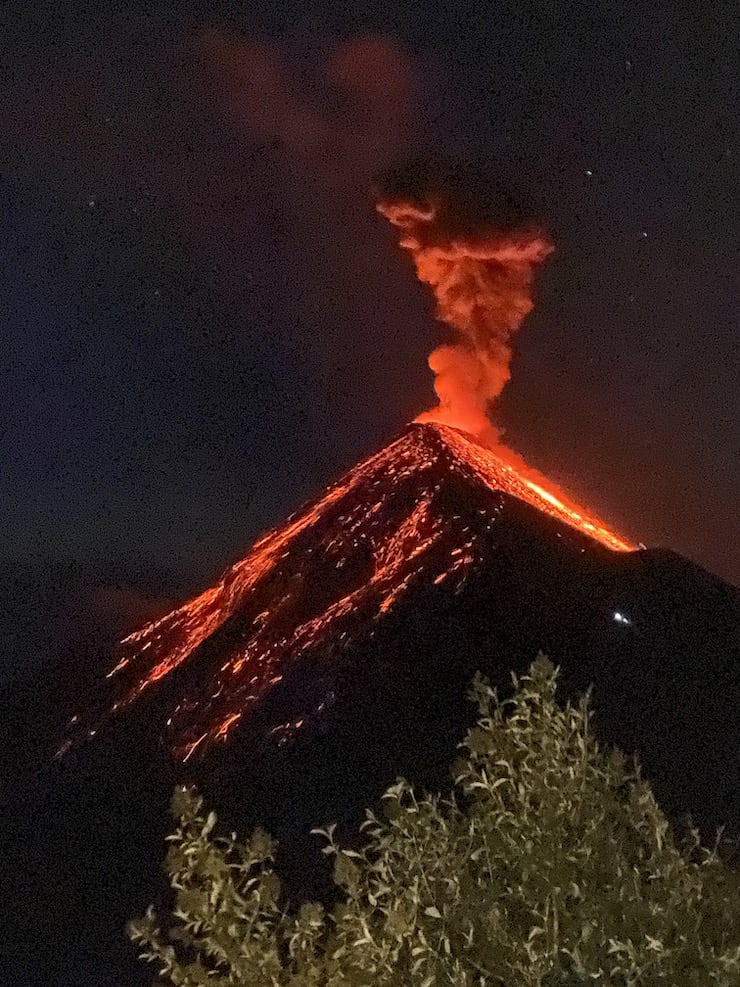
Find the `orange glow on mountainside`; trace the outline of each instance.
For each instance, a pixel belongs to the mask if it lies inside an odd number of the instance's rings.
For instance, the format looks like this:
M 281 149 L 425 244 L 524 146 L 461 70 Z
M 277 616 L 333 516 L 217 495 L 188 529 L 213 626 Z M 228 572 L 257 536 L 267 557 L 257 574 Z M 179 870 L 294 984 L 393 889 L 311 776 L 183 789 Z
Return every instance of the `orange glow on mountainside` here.
M 493 486 L 526 501 L 545 513 L 576 528 L 614 551 L 631 551 L 637 547 L 617 535 L 602 521 L 574 503 L 544 476 L 526 465 L 513 453 L 504 446 L 500 446 L 494 451 L 471 440 L 456 429 L 443 427 L 446 441 L 466 456 L 482 477 Z
M 358 465 L 290 519 L 258 541 L 246 557 L 229 568 L 217 584 L 169 614 L 125 638 L 118 647 L 118 662 L 109 675 L 116 697 L 112 711 L 123 710 L 187 662 L 193 663 L 199 687 L 171 708 L 166 723 L 174 751 L 184 760 L 226 739 L 257 704 L 303 657 L 341 652 L 347 643 L 370 633 L 415 586 L 440 587 L 440 592 L 458 592 L 476 565 L 485 563 L 485 532 L 502 523 L 508 498 L 517 498 L 563 525 L 557 536 L 583 552 L 590 539 L 615 552 L 634 548 L 599 520 L 555 492 L 539 474 L 525 474 L 467 434 L 445 425 L 416 423 L 409 427 L 396 441 Z M 270 731 L 279 744 L 301 730 L 305 717 L 297 717 Z M 448 498 L 453 487 L 462 507 L 451 509 Z M 312 712 L 318 714 L 326 704 L 323 699 Z

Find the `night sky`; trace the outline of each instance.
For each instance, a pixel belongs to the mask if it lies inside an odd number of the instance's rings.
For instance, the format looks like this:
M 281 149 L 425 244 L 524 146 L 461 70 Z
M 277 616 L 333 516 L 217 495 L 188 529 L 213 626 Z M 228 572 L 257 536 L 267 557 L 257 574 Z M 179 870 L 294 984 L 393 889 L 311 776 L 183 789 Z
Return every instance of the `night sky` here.
M 740 334 L 738 330 L 740 24 L 736 4 L 534 3 L 421 5 L 390 3 L 155 3 L 6 5 L 0 84 L 1 214 L 0 500 L 3 516 L 0 561 L 12 646 L 2 649 L 0 677 L 16 675 L 80 635 L 126 626 L 205 584 L 244 553 L 254 539 L 434 402 L 426 354 L 445 337 L 429 297 L 371 201 L 372 177 L 407 156 L 442 155 L 483 168 L 521 192 L 555 237 L 556 252 L 540 274 L 537 307 L 518 336 L 511 380 L 495 413 L 512 447 L 633 541 L 672 548 L 740 584 L 737 519 L 740 452 Z M 18 614 L 31 604 L 38 614 L 19 631 Z

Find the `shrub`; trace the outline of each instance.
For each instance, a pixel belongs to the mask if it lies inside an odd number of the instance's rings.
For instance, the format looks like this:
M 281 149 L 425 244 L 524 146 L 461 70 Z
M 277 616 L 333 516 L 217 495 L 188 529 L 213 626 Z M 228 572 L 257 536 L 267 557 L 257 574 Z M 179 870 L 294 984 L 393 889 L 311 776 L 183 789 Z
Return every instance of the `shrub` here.
M 678 847 L 648 785 L 618 752 L 602 750 L 591 733 L 589 699 L 562 706 L 555 699 L 557 672 L 541 656 L 505 702 L 479 677 L 472 686 L 480 717 L 466 738 L 454 768 L 454 797 L 419 796 L 401 779 L 384 794 L 380 813 L 367 812 L 364 849 L 359 853 L 336 845 L 333 827 L 321 831 L 333 860 L 340 901 L 329 911 L 312 902 L 291 913 L 282 906 L 271 838 L 258 829 L 247 842 L 213 836 L 215 814 L 205 815 L 200 797 L 191 789 L 177 789 L 171 806 L 178 821 L 165 862 L 176 902 L 165 933 L 152 910 L 129 928 L 142 957 L 157 964 L 162 982 L 184 987 L 242 985 L 253 987 L 330 987 L 334 985 L 544 987 L 608 984 L 614 987 L 740 985 L 739 879 L 714 851 L 701 848 L 697 836 L 689 847 Z

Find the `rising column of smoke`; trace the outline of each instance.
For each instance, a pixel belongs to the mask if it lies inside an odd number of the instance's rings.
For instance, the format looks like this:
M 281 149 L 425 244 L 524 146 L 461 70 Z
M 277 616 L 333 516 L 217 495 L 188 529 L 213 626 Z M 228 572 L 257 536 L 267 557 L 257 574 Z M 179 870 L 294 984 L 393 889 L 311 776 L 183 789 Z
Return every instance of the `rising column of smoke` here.
M 459 176 L 431 177 L 414 166 L 386 174 L 378 183 L 376 209 L 401 231 L 400 245 L 412 255 L 419 279 L 430 285 L 436 298 L 438 318 L 456 331 L 457 339 L 432 351 L 428 364 L 435 374 L 435 389 L 440 405 L 418 417 L 420 421 L 436 421 L 459 427 L 494 445 L 498 435 L 488 416 L 488 410 L 509 379 L 513 336 L 533 306 L 532 294 L 535 269 L 554 249 L 549 237 L 541 227 L 526 218 L 519 207 L 509 197 L 493 194 L 490 186 L 479 187 L 480 197 L 476 202 L 475 190 L 462 188 Z

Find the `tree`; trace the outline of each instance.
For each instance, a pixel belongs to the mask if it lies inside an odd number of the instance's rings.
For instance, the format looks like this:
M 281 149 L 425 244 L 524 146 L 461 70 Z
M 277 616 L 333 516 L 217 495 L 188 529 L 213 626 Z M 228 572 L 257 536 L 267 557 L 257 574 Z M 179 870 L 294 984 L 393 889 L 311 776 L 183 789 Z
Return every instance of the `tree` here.
M 557 672 L 541 656 L 505 702 L 479 677 L 472 688 L 480 714 L 453 768 L 456 789 L 451 799 L 419 795 L 402 779 L 384 793 L 380 815 L 367 812 L 365 848 L 359 853 L 336 845 L 332 826 L 322 832 L 341 894 L 331 912 L 312 902 L 291 913 L 280 904 L 280 884 L 273 869 L 274 843 L 259 829 L 245 842 L 211 836 L 216 816 L 204 813 L 201 799 L 192 789 L 177 789 L 171 806 L 178 820 L 166 861 L 175 901 L 168 934 L 161 931 L 154 911 L 129 926 L 142 957 L 159 965 L 161 982 L 183 987 L 241 985 L 260 987 L 333 987 L 341 984 L 386 987 L 474 987 L 574 987 L 587 984 L 632 985 L 736 985 L 740 982 L 739 875 L 695 839 L 679 849 L 648 785 L 619 753 L 602 750 L 591 733 L 589 699 L 562 706 L 555 699 Z

